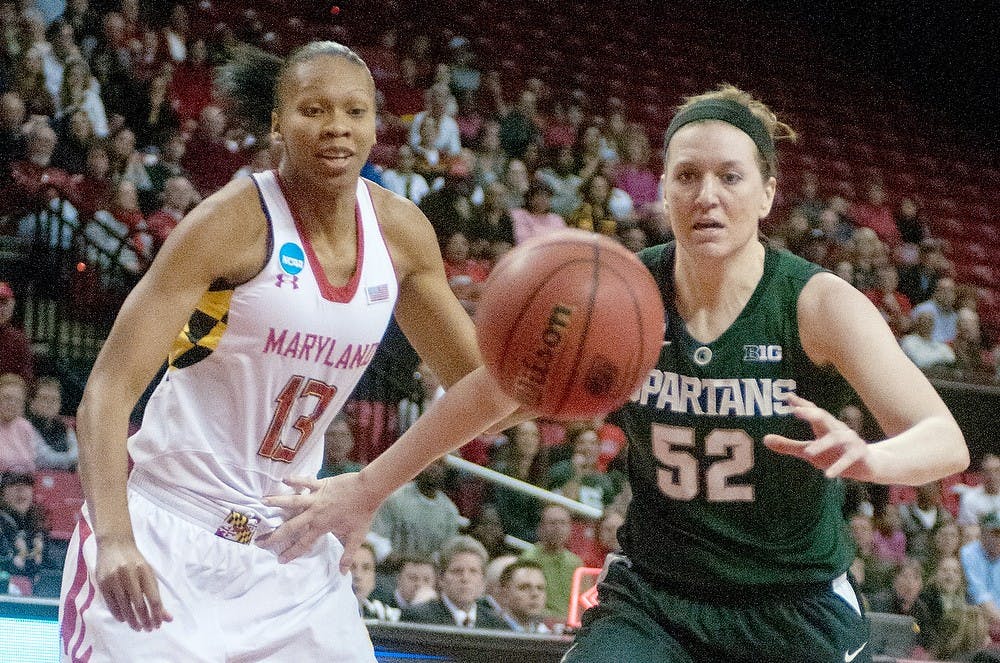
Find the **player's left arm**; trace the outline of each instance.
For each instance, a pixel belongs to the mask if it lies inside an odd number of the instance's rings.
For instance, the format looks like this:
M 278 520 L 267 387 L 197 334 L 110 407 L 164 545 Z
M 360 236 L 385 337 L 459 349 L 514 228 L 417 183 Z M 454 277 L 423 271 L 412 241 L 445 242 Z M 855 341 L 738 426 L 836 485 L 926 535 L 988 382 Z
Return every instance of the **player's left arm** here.
M 800 294 L 798 312 L 800 338 L 807 355 L 819 366 L 833 366 L 852 386 L 875 417 L 888 438 L 868 444 L 832 414 L 797 396 L 792 396 L 789 401 L 795 408 L 795 415 L 811 424 L 816 440 L 796 441 L 776 435 L 765 436 L 768 448 L 801 458 L 825 471 L 828 477 L 841 476 L 868 482 L 888 484 L 920 485 L 963 470 L 969 465 L 969 453 L 962 433 L 950 412 L 924 374 L 906 357 L 886 323 L 868 298 L 833 274 L 821 273 L 811 279 Z

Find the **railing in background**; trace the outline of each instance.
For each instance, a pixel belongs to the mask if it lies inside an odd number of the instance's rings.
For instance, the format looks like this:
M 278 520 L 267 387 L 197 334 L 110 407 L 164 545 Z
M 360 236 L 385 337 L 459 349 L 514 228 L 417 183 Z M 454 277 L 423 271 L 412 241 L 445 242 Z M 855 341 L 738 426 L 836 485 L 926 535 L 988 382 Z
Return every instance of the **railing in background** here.
M 87 371 L 95 358 L 127 293 L 136 283 L 143 264 L 136 252 L 127 228 L 107 213 L 99 212 L 93 217 L 81 219 L 74 208 L 64 200 L 56 199 L 47 206 L 35 210 L 19 218 L 0 219 L 0 228 L 8 228 L 9 233 L 0 237 L 0 279 L 11 281 L 17 296 L 24 324 L 36 354 L 50 371 L 62 366 L 77 367 Z

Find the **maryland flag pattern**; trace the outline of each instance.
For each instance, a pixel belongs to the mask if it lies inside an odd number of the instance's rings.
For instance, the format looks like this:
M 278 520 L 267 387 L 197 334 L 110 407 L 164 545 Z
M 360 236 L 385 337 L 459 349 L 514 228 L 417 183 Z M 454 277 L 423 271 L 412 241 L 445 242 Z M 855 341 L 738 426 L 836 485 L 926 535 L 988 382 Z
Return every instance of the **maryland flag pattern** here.
M 225 520 L 224 524 L 218 528 L 215 534 L 222 538 L 242 544 L 247 544 L 251 543 L 259 521 L 259 518 L 234 511 L 231 511 Z
M 232 288 L 227 290 L 209 291 L 205 293 L 192 313 L 188 322 L 175 340 L 169 356 L 169 370 L 180 369 L 193 365 L 209 356 L 217 347 L 227 327 L 230 304 L 233 292 Z

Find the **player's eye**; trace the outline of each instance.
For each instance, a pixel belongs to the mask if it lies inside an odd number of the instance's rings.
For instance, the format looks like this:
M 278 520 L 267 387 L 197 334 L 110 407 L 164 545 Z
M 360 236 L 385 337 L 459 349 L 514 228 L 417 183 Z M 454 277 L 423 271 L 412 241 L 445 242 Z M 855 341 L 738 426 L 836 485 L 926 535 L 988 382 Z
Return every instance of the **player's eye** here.
M 723 174 L 722 178 L 723 182 L 728 185 L 736 185 L 742 180 L 742 176 L 738 173 L 731 172 Z

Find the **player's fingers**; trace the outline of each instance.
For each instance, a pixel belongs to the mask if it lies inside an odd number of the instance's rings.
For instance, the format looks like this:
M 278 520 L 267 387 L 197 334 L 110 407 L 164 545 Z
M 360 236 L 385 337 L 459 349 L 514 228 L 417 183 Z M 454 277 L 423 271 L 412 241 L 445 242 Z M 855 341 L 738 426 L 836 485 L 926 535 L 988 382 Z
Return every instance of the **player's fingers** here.
M 364 533 L 354 533 L 345 537 L 341 537 L 344 547 L 344 551 L 341 557 L 340 564 L 340 570 L 341 574 L 346 574 L 350 569 L 357 551 L 360 547 L 365 537 Z
M 812 441 L 804 447 L 803 452 L 806 458 L 815 458 L 834 449 L 845 447 L 849 441 L 844 439 L 839 433 L 839 431 L 833 431 Z
M 138 580 L 148 605 L 151 619 L 151 628 L 156 629 L 160 627 L 164 621 L 172 621 L 172 617 L 164 608 L 159 590 L 158 583 L 149 567 L 144 566 L 139 569 Z
M 789 393 L 787 397 L 787 403 L 793 406 L 800 407 L 816 407 L 814 403 L 795 393 Z
M 811 441 L 796 440 L 783 436 L 775 434 L 764 435 L 763 442 L 770 450 L 780 453 L 797 457 L 801 457 L 805 448 Z
M 830 479 L 838 477 L 861 459 L 863 455 L 863 450 L 850 448 L 842 456 L 825 470 L 825 476 Z
M 152 630 L 152 621 L 144 592 L 143 591 L 138 577 L 138 573 L 124 573 L 124 581 L 128 594 L 129 605 L 140 630 Z
M 297 490 L 307 489 L 311 491 L 319 489 L 322 485 L 320 481 L 314 477 L 304 476 L 292 476 L 283 480 L 283 483 Z
M 123 608 L 124 598 L 123 594 L 119 586 L 116 574 L 106 578 L 99 583 L 100 590 L 107 606 L 112 615 L 117 621 L 122 622 L 128 621 L 127 614 Z

